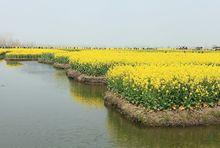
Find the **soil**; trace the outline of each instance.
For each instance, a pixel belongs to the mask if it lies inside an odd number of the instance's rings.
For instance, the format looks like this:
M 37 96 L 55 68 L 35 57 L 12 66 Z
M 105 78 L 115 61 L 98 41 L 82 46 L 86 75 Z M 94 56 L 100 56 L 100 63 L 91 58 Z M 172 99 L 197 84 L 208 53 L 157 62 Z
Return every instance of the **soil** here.
M 213 108 L 203 108 L 205 109 L 186 111 L 188 110 L 180 111 L 170 111 L 172 110 L 164 111 L 157 111 L 149 110 L 142 106 L 133 105 L 126 100 L 120 95 L 119 94 L 108 91 L 105 96 L 104 99 L 105 106 L 113 108 L 116 110 L 126 118 L 131 121 L 145 127 L 145 126 L 156 127 L 162 127 L 167 126 L 165 127 L 182 126 L 180 127 L 191 126 L 205 125 L 216 124 L 220 124 L 220 106 L 217 106 Z
M 85 74 L 83 74 L 74 70 L 70 69 L 68 69 L 67 72 L 67 76 L 76 80 L 76 81 L 88 84 L 101 85 L 106 85 L 106 78 L 103 76 L 95 77 L 97 76 L 89 76 Z
M 40 63 L 49 64 L 53 64 L 55 63 L 51 61 L 41 60 L 43 59 L 38 59 L 39 64 Z
M 70 65 L 69 64 L 65 64 L 55 63 L 52 65 L 56 68 L 61 69 L 69 69 L 70 67 Z

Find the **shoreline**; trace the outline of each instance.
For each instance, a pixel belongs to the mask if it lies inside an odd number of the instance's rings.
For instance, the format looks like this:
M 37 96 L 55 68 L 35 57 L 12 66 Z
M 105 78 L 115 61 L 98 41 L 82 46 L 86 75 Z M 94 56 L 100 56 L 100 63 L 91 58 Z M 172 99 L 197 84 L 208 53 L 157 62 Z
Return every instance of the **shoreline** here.
M 46 64 L 50 64 L 50 65 L 55 63 L 52 61 L 48 61 L 40 59 L 38 59 L 38 63 Z
M 68 69 L 66 72 L 67 76 L 70 78 L 72 78 L 79 82 L 87 84 L 96 85 L 106 85 L 107 83 L 106 78 L 103 76 L 96 77 L 94 76 L 89 76 L 85 74 L 83 74 L 72 69 Z
M 43 60 L 39 58 L 38 59 L 34 58 L 4 58 L 5 61 L 38 61 L 39 63 L 53 65 L 54 68 L 63 69 L 67 70 L 66 71 L 67 77 L 71 78 L 79 82 L 92 85 L 106 85 L 107 83 L 106 77 L 104 76 L 97 76 L 99 77 L 94 76 L 90 76 L 76 71 L 72 69 L 71 70 L 70 64 L 63 64 L 51 61 Z
M 54 63 L 53 62 L 53 67 L 60 69 L 69 69 L 70 67 L 70 65 L 68 64 Z
M 118 112 L 125 118 L 132 122 L 144 127 L 186 127 L 190 126 L 209 125 L 213 125 L 220 124 L 220 106 L 217 106 L 213 108 L 206 108 L 198 110 L 188 111 L 187 110 L 181 111 L 157 111 L 149 110 L 141 106 L 137 106 L 130 103 L 126 100 L 120 95 L 119 94 L 108 91 L 105 96 L 104 99 L 104 103 L 106 107 L 108 107 L 112 108 Z

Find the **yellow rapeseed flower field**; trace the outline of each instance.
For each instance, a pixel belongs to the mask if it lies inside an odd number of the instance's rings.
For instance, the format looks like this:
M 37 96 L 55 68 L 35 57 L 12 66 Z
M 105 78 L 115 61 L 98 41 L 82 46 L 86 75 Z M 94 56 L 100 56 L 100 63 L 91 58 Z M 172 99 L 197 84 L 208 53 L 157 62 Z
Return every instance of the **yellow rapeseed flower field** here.
M 108 87 L 112 90 L 124 95 L 129 101 L 135 104 L 141 104 L 149 108 L 162 110 L 160 109 L 183 108 L 187 108 L 202 107 L 204 104 L 209 106 L 213 106 L 219 101 L 220 97 L 220 66 L 194 65 L 173 65 L 163 66 L 159 65 L 143 66 L 116 66 L 109 71 L 107 75 L 108 79 Z
M 101 64 L 117 63 L 136 64 L 161 64 L 159 65 L 166 64 L 200 64 L 220 64 L 220 52 L 206 52 L 202 53 L 196 52 L 170 52 L 156 51 L 152 52 L 142 51 L 133 50 L 135 51 L 127 50 L 83 50 L 83 51 L 70 55 L 70 58 L 72 62 L 77 61 L 83 64 L 94 64 L 92 65 Z
M 105 75 L 110 67 L 112 67 L 116 65 L 186 65 L 190 64 L 197 65 L 220 65 L 220 52 L 206 52 L 202 53 L 196 52 L 180 52 L 155 51 L 151 51 L 125 50 L 84 50 L 82 51 L 68 54 L 69 58 L 72 68 L 84 73 L 91 75 Z
M 13 57 L 20 58 L 18 57 L 22 58 L 35 56 L 36 57 L 42 55 L 44 53 L 54 53 L 59 52 L 59 50 L 49 49 L 24 49 L 21 48 L 17 49 L 12 49 L 6 50 L 9 52 L 5 55 L 7 56 L 5 57 L 12 58 L 10 57 L 15 58 Z
M 148 108 L 157 110 L 168 109 L 187 108 L 185 109 L 194 108 L 199 108 L 203 106 L 214 106 L 219 103 L 220 97 L 220 52 L 210 51 L 195 51 L 161 50 L 152 51 L 119 49 L 109 49 L 101 50 L 95 49 L 91 50 L 87 49 L 72 51 L 53 49 L 0 49 L 0 53 L 7 51 L 6 58 L 40 58 L 47 61 L 66 64 L 70 64 L 70 67 L 75 70 L 88 75 L 99 76 L 106 76 L 108 80 L 108 88 L 113 91 L 123 95 L 129 102 L 136 104 L 140 104 Z

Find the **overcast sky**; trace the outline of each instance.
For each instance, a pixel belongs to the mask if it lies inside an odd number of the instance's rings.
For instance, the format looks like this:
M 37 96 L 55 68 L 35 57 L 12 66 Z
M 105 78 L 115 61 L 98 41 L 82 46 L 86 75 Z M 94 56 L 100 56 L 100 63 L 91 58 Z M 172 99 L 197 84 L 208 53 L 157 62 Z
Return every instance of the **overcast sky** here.
M 180 45 L 199 46 L 205 46 L 220 45 L 220 0 L 0 0 L 0 34 L 10 33 L 15 38 L 25 41 L 31 41 L 48 44 L 77 45 L 116 46 L 176 46 Z

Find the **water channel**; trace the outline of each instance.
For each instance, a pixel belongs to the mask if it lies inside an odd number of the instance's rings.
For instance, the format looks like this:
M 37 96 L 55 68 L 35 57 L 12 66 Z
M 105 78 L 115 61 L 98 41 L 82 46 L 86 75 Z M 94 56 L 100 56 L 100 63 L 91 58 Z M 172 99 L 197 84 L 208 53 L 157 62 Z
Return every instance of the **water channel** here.
M 79 83 L 67 78 L 64 70 L 58 70 L 49 65 L 41 64 L 36 62 L 6 63 L 3 59 L 0 63 L 0 147 L 5 148 L 82 148 L 86 147 L 93 148 L 144 148 L 161 147 L 165 148 L 176 147 L 182 147 L 187 148 L 189 147 L 212 148 L 220 146 L 220 126 L 211 126 L 180 128 L 146 128 L 144 129 L 134 125 L 128 121 L 122 118 L 119 114 L 112 110 L 105 107 L 103 102 L 103 98 L 106 88 L 102 86 L 92 86 Z

